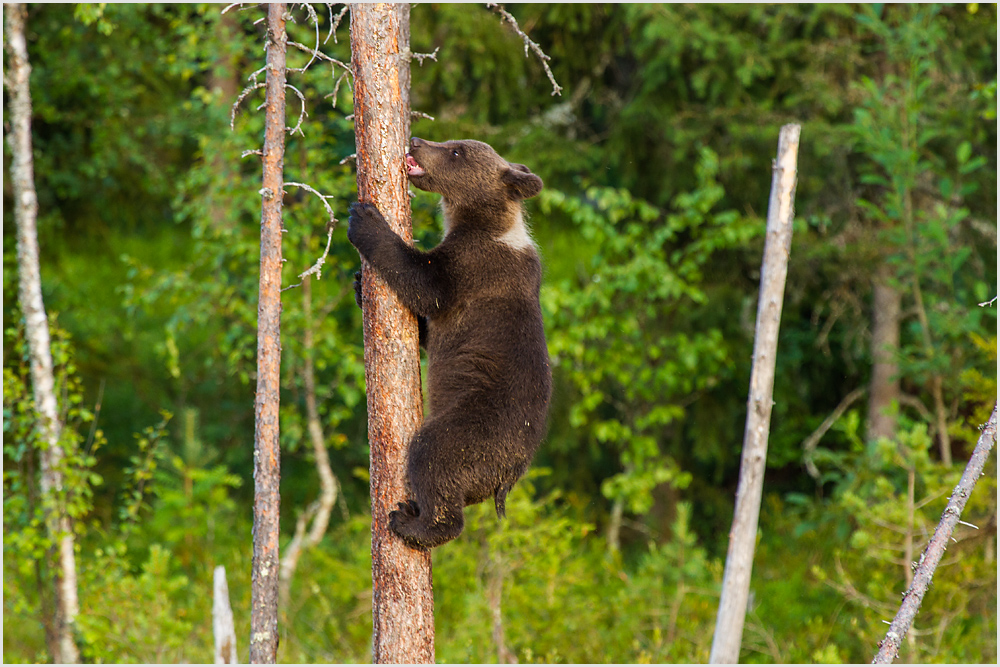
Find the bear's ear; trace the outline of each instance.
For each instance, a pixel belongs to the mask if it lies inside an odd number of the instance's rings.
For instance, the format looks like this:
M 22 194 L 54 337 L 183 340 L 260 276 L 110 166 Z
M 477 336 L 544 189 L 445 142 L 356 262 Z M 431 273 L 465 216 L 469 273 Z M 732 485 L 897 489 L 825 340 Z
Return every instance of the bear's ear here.
M 530 172 L 529 168 L 522 164 L 510 163 L 510 167 L 502 176 L 502 182 L 509 188 L 512 198 L 524 200 L 533 197 L 539 194 L 543 187 L 543 180 L 536 175 Z

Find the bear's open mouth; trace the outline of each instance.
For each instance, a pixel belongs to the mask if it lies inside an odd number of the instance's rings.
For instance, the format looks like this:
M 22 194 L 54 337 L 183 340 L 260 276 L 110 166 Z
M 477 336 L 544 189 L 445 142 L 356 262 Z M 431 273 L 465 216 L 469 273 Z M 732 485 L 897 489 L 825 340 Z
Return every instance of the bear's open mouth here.
M 408 152 L 405 157 L 405 161 L 407 173 L 408 176 L 420 176 L 426 173 L 424 169 L 418 164 L 413 156 Z

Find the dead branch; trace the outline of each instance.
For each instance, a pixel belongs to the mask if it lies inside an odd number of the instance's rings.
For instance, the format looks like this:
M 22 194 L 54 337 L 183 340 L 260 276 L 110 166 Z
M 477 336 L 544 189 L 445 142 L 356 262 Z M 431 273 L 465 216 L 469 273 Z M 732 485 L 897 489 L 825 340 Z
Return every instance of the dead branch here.
M 303 94 L 294 86 L 286 83 L 285 87 L 293 91 L 299 99 L 301 103 L 301 111 L 296 126 L 290 128 L 286 127 L 286 130 L 291 134 L 298 132 L 301 136 L 305 136 L 301 129 L 302 121 L 307 117 L 306 106 L 306 101 Z
M 288 46 L 293 46 L 296 48 L 312 55 L 316 58 L 325 61 L 342 68 L 349 72 L 351 71 L 351 65 L 317 50 L 300 43 L 292 41 L 288 41 Z M 301 71 L 299 70 L 290 70 L 293 71 Z
M 336 35 L 336 31 L 341 21 L 346 14 L 349 8 L 349 5 L 345 4 L 342 10 L 338 13 L 336 17 L 333 17 L 332 10 L 334 3 L 326 3 L 331 17 L 331 24 L 330 31 L 327 37 L 324 41 L 325 45 L 332 36 L 335 43 L 338 44 Z
M 323 97 L 333 97 L 332 108 L 336 108 L 339 90 L 342 82 L 347 78 L 349 88 L 352 88 L 352 95 L 353 93 L 353 89 L 350 84 L 349 71 L 345 71 L 337 78 L 333 92 Z
M 510 23 L 514 30 L 522 39 L 524 43 L 525 55 L 527 58 L 529 47 L 541 61 L 545 71 L 553 87 L 552 96 L 561 95 L 562 87 L 558 85 L 547 62 L 552 59 L 544 53 L 539 45 L 528 37 L 519 27 L 513 16 L 500 5 L 496 3 L 487 3 L 487 7 L 495 11 L 504 19 Z
M 815 479 L 820 479 L 820 473 L 813 460 L 814 454 L 820 440 L 833 425 L 853 403 L 865 393 L 866 389 L 862 387 L 854 390 L 842 399 L 835 409 L 820 425 L 815 431 L 803 441 L 802 447 L 804 464 L 809 475 Z
M 289 72 L 305 72 L 318 57 L 320 41 L 319 27 L 318 22 L 318 16 L 310 3 L 303 3 L 303 5 L 306 9 L 315 29 L 315 39 L 316 47 L 312 49 L 310 59 L 304 67 L 300 68 L 289 68 Z
M 417 59 L 420 66 L 422 66 L 425 59 L 430 59 L 437 62 L 437 55 L 440 47 L 436 47 L 432 53 L 426 54 L 415 53 L 411 53 L 411 58 Z
M 252 92 L 257 89 L 264 88 L 266 84 L 259 82 L 255 82 L 243 90 L 232 106 L 231 113 L 231 130 L 235 130 L 235 116 L 238 109 L 243 100 Z

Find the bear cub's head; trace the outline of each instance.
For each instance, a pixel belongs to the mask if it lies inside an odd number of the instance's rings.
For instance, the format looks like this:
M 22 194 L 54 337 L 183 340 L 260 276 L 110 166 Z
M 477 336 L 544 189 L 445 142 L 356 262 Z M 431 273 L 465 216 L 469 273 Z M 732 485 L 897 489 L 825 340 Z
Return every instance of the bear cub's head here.
M 426 141 L 414 136 L 411 141 L 411 150 L 406 156 L 406 167 L 409 180 L 414 186 L 422 190 L 438 193 L 450 204 L 461 206 L 481 204 L 499 200 L 518 201 L 536 196 L 543 189 L 543 181 L 524 165 L 507 162 L 488 144 L 473 140 L 456 140 L 439 143 Z

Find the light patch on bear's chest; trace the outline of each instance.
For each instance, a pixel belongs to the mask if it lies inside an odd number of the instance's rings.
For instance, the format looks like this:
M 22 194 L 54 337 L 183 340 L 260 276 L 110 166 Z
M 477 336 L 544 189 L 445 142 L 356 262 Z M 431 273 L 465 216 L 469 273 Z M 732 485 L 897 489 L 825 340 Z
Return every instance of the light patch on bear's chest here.
M 439 202 L 439 209 L 442 215 L 443 223 L 443 237 L 446 237 L 450 230 L 451 224 L 449 210 L 443 197 Z
M 518 211 L 514 223 L 510 229 L 502 235 L 497 237 L 497 241 L 519 251 L 535 247 L 523 218 L 522 212 Z

